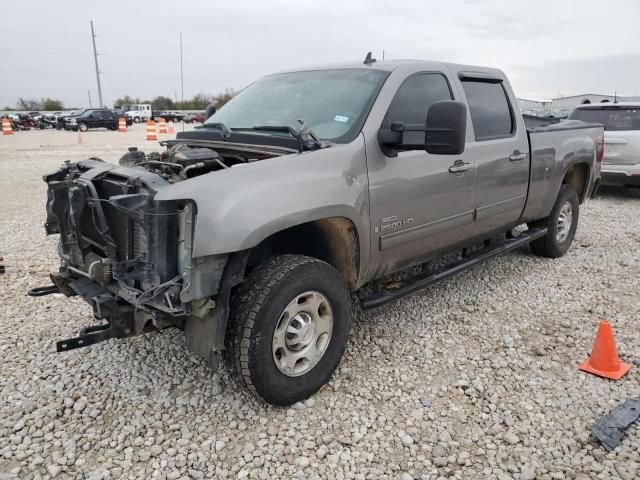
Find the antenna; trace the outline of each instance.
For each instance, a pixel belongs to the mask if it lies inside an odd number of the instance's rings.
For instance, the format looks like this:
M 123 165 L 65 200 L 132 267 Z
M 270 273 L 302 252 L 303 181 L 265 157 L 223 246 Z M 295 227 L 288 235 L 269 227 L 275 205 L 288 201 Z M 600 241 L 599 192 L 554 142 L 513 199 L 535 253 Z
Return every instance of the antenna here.
M 614 103 L 618 103 L 617 98 L 617 91 L 614 91 Z
M 372 53 L 370 50 L 367 54 L 365 59 L 363 63 L 366 65 L 370 65 L 377 61 L 375 60 L 377 59 L 372 58 Z

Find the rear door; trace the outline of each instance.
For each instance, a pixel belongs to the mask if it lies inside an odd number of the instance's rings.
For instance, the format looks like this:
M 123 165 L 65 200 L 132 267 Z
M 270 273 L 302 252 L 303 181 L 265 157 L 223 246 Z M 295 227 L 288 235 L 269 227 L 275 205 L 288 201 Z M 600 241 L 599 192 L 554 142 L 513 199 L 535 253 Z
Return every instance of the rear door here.
M 526 199 L 529 177 L 529 149 L 527 135 L 520 115 L 516 114 L 515 107 L 510 100 L 513 96 L 505 79 L 488 75 L 477 76 L 461 73 L 460 78 L 469 109 L 473 131 L 473 144 L 474 158 L 476 162 L 475 233 L 480 235 L 504 228 L 518 221 L 523 211 Z
M 102 124 L 101 126 L 108 128 L 113 128 L 115 125 L 115 117 L 113 113 L 105 110 L 101 112 L 102 120 Z

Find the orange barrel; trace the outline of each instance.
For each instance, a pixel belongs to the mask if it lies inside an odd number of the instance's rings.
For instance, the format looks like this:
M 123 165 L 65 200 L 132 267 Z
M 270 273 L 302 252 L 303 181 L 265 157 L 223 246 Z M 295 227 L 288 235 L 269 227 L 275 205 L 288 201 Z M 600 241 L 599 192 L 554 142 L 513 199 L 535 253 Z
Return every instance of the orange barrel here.
M 118 122 L 118 128 L 119 132 L 125 132 L 127 131 L 127 127 L 126 120 L 124 117 L 119 117 Z
M 147 140 L 157 140 L 157 134 L 156 125 L 154 121 L 152 120 L 148 120 L 146 126 L 146 130 Z
M 159 132 L 160 134 L 164 134 L 168 133 L 167 125 L 166 120 L 162 117 L 160 117 L 159 122 Z
M 2 121 L 2 127 L 3 135 L 11 135 L 14 133 L 13 132 L 10 120 L 7 118 L 3 118 Z

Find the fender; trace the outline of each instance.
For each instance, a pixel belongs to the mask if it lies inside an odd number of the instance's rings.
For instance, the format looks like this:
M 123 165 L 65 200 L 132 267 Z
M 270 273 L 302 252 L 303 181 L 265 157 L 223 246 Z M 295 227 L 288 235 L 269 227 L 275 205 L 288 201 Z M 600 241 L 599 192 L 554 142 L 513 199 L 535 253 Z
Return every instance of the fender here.
M 542 133 L 530 132 L 529 139 L 531 146 L 531 164 L 530 183 L 527 203 L 520 222 L 542 219 L 549 215 L 564 179 L 571 167 L 579 163 L 587 165 L 586 188 L 580 200 L 582 203 L 588 192 L 589 186 L 593 184 L 598 173 L 596 169 L 597 145 L 594 139 L 596 130 L 585 124 L 585 128 L 575 129 L 576 136 L 565 138 L 562 131 L 554 132 L 553 130 Z
M 329 217 L 345 217 L 353 223 L 358 231 L 361 257 L 365 266 L 369 257 L 370 242 L 368 181 L 363 136 L 359 135 L 351 144 L 333 145 L 324 149 L 283 156 L 236 166 L 177 183 L 161 190 L 154 199 L 159 201 L 183 199 L 192 200 L 196 205 L 196 215 L 193 250 L 193 257 L 230 253 L 252 248 L 271 235 L 287 228 L 311 221 Z

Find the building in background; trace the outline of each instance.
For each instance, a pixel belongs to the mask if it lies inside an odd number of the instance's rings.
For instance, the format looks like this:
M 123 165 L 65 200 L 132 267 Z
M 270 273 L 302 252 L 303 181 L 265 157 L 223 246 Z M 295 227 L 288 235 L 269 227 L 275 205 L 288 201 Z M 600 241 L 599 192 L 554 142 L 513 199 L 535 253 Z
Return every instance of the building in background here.
M 533 99 L 517 98 L 518 105 L 521 110 L 528 109 L 533 109 L 549 107 L 552 105 L 552 101 L 550 100 Z
M 585 94 L 554 98 L 552 101 L 552 108 L 572 108 L 582 104 L 604 103 L 623 102 L 635 102 L 640 101 L 640 96 L 609 95 L 585 93 Z

